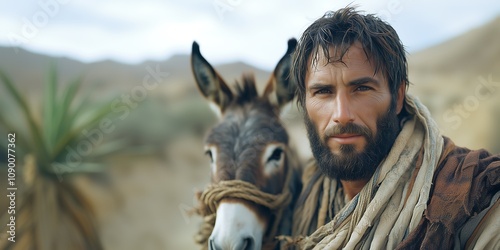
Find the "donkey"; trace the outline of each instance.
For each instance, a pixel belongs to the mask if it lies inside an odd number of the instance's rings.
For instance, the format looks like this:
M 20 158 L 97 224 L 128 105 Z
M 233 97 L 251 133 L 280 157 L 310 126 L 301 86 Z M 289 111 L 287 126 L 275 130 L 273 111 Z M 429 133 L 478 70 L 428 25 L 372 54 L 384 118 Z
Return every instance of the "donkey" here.
M 199 241 L 211 250 L 228 249 L 248 250 L 271 249 L 279 247 L 274 238 L 277 235 L 290 235 L 292 210 L 294 201 L 301 188 L 298 162 L 289 146 L 289 137 L 279 118 L 280 109 L 294 98 L 294 85 L 289 77 L 291 62 L 291 55 L 297 44 L 296 39 L 289 39 L 287 52 L 278 63 L 262 95 L 258 95 L 255 81 L 253 75 L 244 75 L 241 83 L 236 82 L 235 90 L 231 89 L 201 54 L 198 43 L 194 42 L 192 48 L 191 65 L 197 85 L 201 93 L 208 101 L 219 117 L 219 123 L 212 128 L 207 135 L 205 148 L 211 162 L 211 182 L 215 185 L 240 181 L 260 191 L 262 195 L 273 195 L 270 202 L 282 198 L 281 194 L 287 193 L 292 195 L 286 207 L 271 208 L 263 202 L 257 202 L 251 194 L 253 189 L 240 190 L 239 195 L 219 197 L 214 207 L 215 224 L 211 233 Z M 221 193 L 229 193 L 229 189 L 239 189 L 223 186 Z

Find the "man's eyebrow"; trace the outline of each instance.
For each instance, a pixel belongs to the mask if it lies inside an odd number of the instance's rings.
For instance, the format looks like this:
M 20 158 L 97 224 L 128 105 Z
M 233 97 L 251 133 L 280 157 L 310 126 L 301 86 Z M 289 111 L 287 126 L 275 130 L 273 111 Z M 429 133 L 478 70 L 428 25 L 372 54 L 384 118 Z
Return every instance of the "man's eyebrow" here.
M 331 84 L 317 83 L 312 83 L 310 84 L 309 84 L 308 88 L 309 90 L 322 89 L 326 89 L 324 88 L 331 89 L 332 87 L 332 85 Z
M 348 85 L 349 86 L 353 86 L 365 84 L 370 82 L 375 84 L 378 85 L 380 84 L 380 82 L 374 78 L 370 77 L 363 77 L 356 79 L 349 82 Z

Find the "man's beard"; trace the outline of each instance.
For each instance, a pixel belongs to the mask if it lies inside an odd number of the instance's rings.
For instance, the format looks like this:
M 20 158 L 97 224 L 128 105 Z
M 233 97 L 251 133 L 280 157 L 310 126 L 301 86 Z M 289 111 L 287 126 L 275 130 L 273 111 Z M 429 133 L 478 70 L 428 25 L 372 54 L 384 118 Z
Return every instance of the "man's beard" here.
M 388 154 L 399 132 L 399 121 L 393 104 L 386 114 L 378 118 L 377 123 L 377 132 L 375 136 L 369 128 L 350 123 L 344 126 L 338 125 L 327 129 L 321 140 L 315 125 L 309 118 L 307 112 L 305 112 L 304 118 L 312 151 L 320 170 L 327 176 L 331 178 L 338 178 L 342 180 L 359 180 L 371 178 L 380 163 Z M 354 144 L 343 144 L 339 146 L 340 155 L 331 152 L 327 144 L 327 139 L 331 136 L 345 133 L 350 134 L 358 134 L 362 136 L 366 139 L 366 145 L 362 152 L 357 152 Z

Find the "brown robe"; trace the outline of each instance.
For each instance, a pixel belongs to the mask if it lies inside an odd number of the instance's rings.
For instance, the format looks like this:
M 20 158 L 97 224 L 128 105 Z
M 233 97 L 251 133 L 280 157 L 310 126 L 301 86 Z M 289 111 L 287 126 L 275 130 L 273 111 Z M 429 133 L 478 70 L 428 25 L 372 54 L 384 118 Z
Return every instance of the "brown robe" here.
M 495 194 L 500 191 L 500 155 L 492 155 L 484 150 L 470 150 L 466 148 L 456 146 L 449 138 L 444 137 L 444 144 L 441 156 L 433 177 L 427 208 L 424 212 L 422 219 L 414 230 L 407 232 L 402 242 L 398 245 L 396 249 L 454 249 L 456 237 L 468 220 L 490 206 L 490 202 Z M 321 185 L 322 181 L 317 181 L 322 174 L 315 166 L 313 161 L 304 173 L 303 180 L 305 185 L 301 196 L 302 200 L 299 200 L 294 223 L 294 236 L 309 235 L 317 229 L 318 225 L 316 224 L 318 207 L 311 206 L 303 207 L 308 196 L 310 201 L 320 199 L 324 190 L 313 191 L 313 186 Z M 312 218 L 312 222 L 307 229 L 297 226 L 305 214 L 312 213 L 311 208 L 315 211 Z M 421 151 L 415 165 L 419 167 L 422 161 L 423 151 Z M 487 218 L 490 213 L 480 219 L 485 220 L 498 219 L 500 218 Z M 335 214 L 329 214 L 326 223 L 333 218 Z M 415 175 L 411 178 L 411 182 L 415 182 L 416 170 Z M 498 208 L 499 199 L 495 204 Z M 475 227 L 468 229 L 473 231 Z M 482 232 L 474 232 L 478 235 Z M 337 207 L 336 211 L 341 210 Z M 465 241 L 468 239 L 459 239 Z M 319 202 L 316 206 L 320 206 Z
M 427 208 L 418 226 L 399 244 L 397 249 L 453 249 L 455 235 L 470 218 L 489 206 L 493 195 L 500 190 L 500 155 L 492 155 L 485 150 L 470 150 L 466 148 L 456 146 L 449 138 L 444 137 L 444 147 L 440 162 L 434 173 L 433 184 Z

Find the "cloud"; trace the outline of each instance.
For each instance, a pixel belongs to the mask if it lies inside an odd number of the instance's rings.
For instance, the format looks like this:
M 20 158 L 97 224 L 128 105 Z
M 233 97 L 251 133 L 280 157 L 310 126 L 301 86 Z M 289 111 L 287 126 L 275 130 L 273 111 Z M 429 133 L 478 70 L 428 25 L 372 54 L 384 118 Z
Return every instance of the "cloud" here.
M 0 36 L 0 44 L 12 45 L 12 33 L 22 37 L 22 30 L 26 25 L 23 20 L 32 20 L 37 13 L 45 11 L 41 5 L 60 1 L 69 3 L 62 4 L 56 14 L 51 16 L 47 24 L 40 28 L 35 36 L 20 43 L 24 48 L 50 54 L 64 55 L 86 61 L 111 59 L 134 63 L 149 59 L 161 60 L 178 53 L 188 53 L 193 39 L 199 42 L 206 57 L 215 63 L 221 63 L 239 60 L 248 62 L 270 70 L 286 49 L 286 40 L 292 37 L 299 37 L 304 29 L 326 11 L 346 6 L 353 1 L 297 1 L 205 0 L 201 1 L 189 0 L 168 1 L 156 0 L 112 0 L 108 1 L 86 0 L 39 0 L 34 2 L 18 1 L 10 1 L 0 11 L 0 27 L 3 32 Z M 443 41 L 490 20 L 500 12 L 500 3 L 492 1 L 478 0 L 471 4 L 462 6 L 454 1 L 382 0 L 384 1 L 356 1 L 351 3 L 370 13 L 377 13 L 394 25 L 404 43 L 413 51 Z

